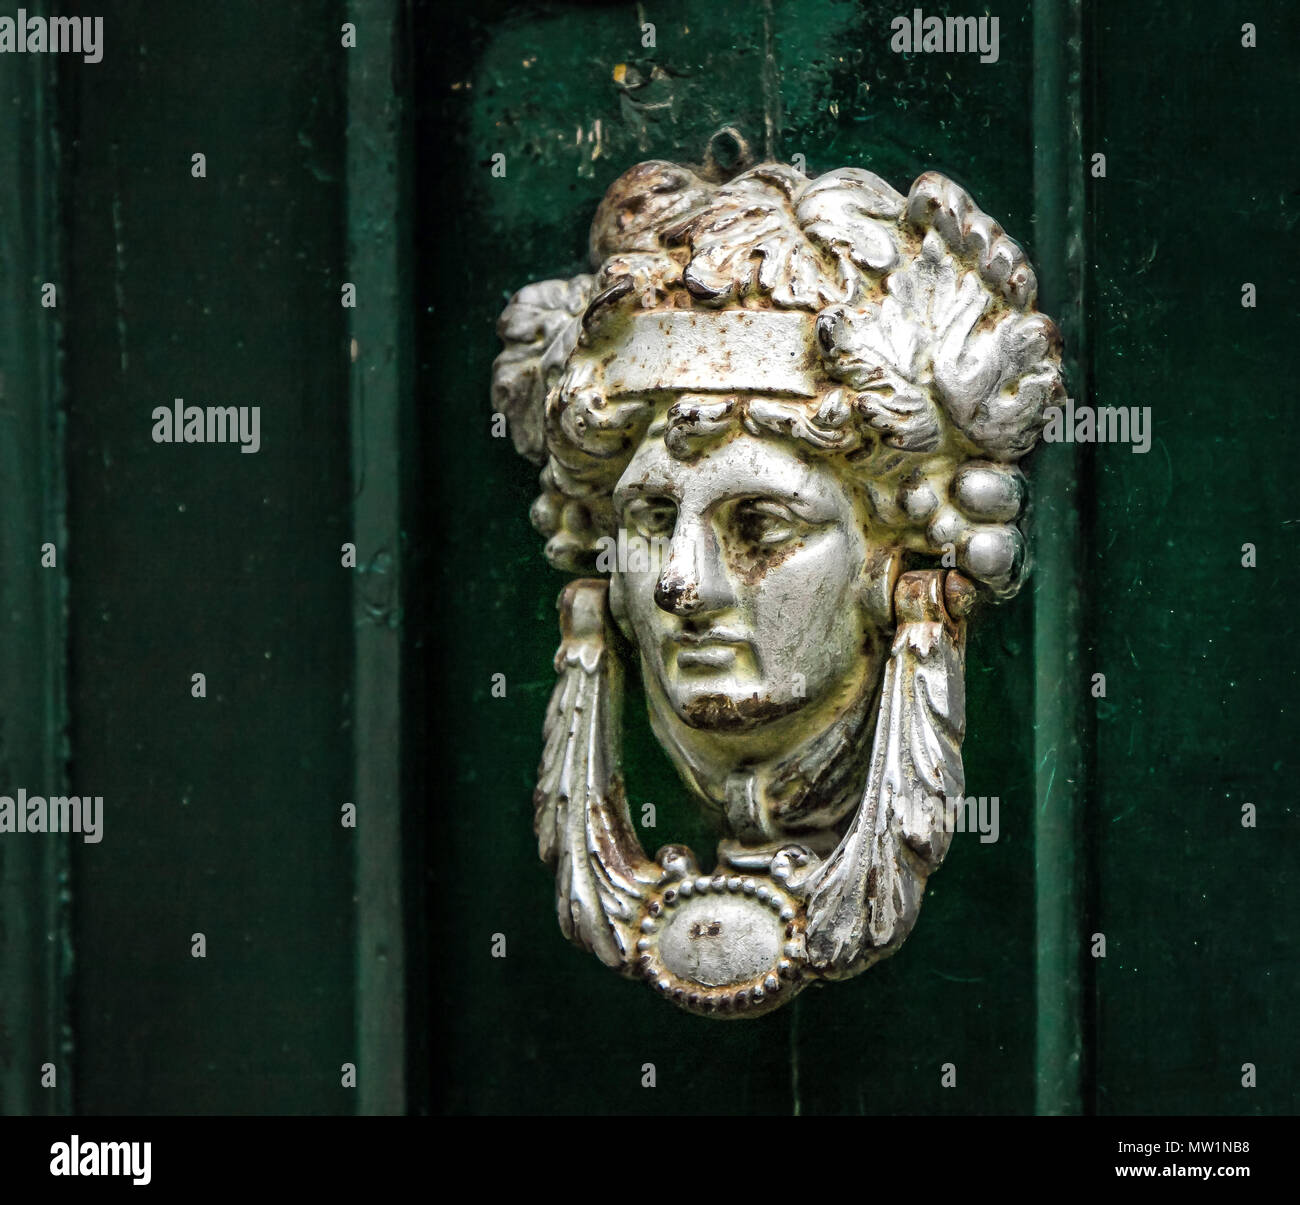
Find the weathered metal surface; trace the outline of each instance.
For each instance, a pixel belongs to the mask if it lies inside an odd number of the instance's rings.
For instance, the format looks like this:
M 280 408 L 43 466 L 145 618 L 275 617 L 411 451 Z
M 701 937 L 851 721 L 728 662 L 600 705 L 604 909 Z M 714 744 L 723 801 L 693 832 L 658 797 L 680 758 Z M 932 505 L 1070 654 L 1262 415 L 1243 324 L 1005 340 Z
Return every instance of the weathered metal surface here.
M 609 572 L 609 583 L 577 581 L 562 596 L 562 638 L 534 807 L 540 855 L 557 870 L 557 912 L 564 935 L 626 974 L 642 977 L 683 1008 L 715 1016 L 758 1015 L 786 1002 L 810 981 L 851 977 L 899 948 L 915 924 L 927 877 L 943 860 L 964 792 L 964 618 L 976 591 L 994 600 L 1015 594 L 1028 567 L 1019 519 L 1026 489 L 1016 464 L 1042 434 L 1045 408 L 1063 398 L 1057 328 L 1035 309 L 1036 277 L 1020 249 L 954 182 L 928 171 L 903 196 L 870 171 L 847 167 L 811 179 L 790 166 L 765 162 L 733 175 L 653 160 L 629 169 L 610 186 L 591 227 L 592 274 L 525 287 L 505 309 L 492 398 L 513 424 L 516 448 L 544 467 L 533 517 L 553 566 L 573 572 Z M 629 816 L 620 770 L 618 626 L 639 663 L 652 727 L 686 787 L 725 832 L 712 873 L 683 845 L 644 855 Z

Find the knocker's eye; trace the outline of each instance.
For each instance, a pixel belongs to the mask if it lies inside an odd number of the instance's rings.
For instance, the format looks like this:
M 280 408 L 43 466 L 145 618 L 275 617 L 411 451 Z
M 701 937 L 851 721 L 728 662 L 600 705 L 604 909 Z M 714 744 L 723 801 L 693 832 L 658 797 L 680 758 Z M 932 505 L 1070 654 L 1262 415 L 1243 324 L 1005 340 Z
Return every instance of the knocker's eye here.
M 736 504 L 733 520 L 737 534 L 747 544 L 764 548 L 774 547 L 804 534 L 809 526 L 783 504 L 771 498 L 743 499 Z
M 630 532 L 649 539 L 671 537 L 676 523 L 677 508 L 670 498 L 659 497 L 633 499 L 624 509 L 623 516 L 624 525 Z

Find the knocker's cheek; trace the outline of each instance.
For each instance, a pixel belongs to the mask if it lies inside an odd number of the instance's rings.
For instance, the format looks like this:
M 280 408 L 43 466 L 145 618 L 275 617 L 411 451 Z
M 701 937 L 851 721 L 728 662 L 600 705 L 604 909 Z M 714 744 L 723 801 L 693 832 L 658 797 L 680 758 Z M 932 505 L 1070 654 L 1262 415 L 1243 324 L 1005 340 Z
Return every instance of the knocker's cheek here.
M 647 666 L 660 676 L 664 671 L 662 655 L 653 650 L 661 650 L 665 641 L 676 634 L 681 622 L 663 610 L 657 603 L 654 595 L 658 577 L 651 573 L 637 573 L 615 572 L 610 576 L 609 595 L 610 613 L 623 636 L 646 657 Z
M 629 607 L 629 599 L 639 590 L 648 595 L 653 591 L 653 579 L 646 583 L 647 574 L 628 574 L 616 571 L 610 575 L 608 600 L 611 615 L 623 636 L 632 643 L 638 643 L 638 634 Z
M 881 628 L 893 627 L 893 597 L 903 565 L 903 555 L 900 548 L 873 546 L 869 549 L 859 581 L 858 599 L 870 623 Z
M 611 615 L 619 629 L 626 638 L 631 639 L 630 626 L 626 609 L 626 589 L 622 574 L 616 573 L 611 573 L 608 598 Z

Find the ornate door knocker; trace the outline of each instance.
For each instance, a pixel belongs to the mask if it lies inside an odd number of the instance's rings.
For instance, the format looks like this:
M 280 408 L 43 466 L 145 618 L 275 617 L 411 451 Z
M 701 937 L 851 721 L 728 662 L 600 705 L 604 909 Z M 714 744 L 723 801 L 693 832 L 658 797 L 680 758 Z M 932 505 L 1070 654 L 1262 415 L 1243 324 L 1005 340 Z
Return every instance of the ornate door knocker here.
M 814 981 L 851 977 L 898 949 L 915 923 L 927 878 L 944 858 L 963 791 L 964 623 L 974 602 L 1012 596 L 1025 576 L 1024 479 L 1016 464 L 1041 436 L 1045 408 L 1062 400 L 1059 332 L 1035 307 L 1036 278 L 1021 249 L 953 181 L 927 171 L 904 197 L 871 172 L 847 167 L 811 179 L 784 164 L 764 163 L 723 181 L 718 170 L 651 161 L 634 166 L 610 186 L 590 229 L 592 274 L 531 284 L 503 311 L 492 393 L 520 453 L 544 466 L 532 516 L 552 565 L 582 575 L 560 597 L 561 640 L 534 805 L 540 856 L 555 869 L 558 922 L 566 937 L 695 1013 L 731 1018 L 768 1012 Z M 645 855 L 632 826 L 620 768 L 621 656 L 638 656 L 653 730 L 691 792 L 725 830 L 711 873 L 681 844 Z

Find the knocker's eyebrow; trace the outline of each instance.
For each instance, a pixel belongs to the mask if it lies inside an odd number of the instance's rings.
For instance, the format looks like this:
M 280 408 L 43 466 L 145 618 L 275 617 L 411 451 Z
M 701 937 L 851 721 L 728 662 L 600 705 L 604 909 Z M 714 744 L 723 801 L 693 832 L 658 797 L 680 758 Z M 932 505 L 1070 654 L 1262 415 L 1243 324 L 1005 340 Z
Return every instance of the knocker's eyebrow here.
M 769 482 L 760 487 L 738 485 L 719 494 L 711 501 L 715 504 L 748 499 L 759 502 L 769 502 L 787 507 L 801 520 L 817 526 L 833 520 L 833 516 L 825 513 L 820 507 L 816 488 L 806 489 L 787 489 L 777 482 Z M 612 500 L 616 511 L 621 511 L 628 502 L 645 497 L 664 497 L 676 504 L 678 500 L 671 482 L 650 476 L 642 479 L 635 479 L 615 487 Z
M 650 477 L 619 484 L 614 490 L 612 499 L 615 507 L 619 508 L 633 496 L 661 496 L 674 497 L 670 482 Z
M 753 490 L 738 490 L 725 496 L 726 500 L 739 500 L 748 499 L 758 503 L 767 502 L 774 503 L 787 509 L 799 520 L 813 527 L 820 527 L 835 520 L 835 515 L 827 510 L 815 490 L 807 491 L 786 490 L 778 486 L 767 486 L 760 492 Z

